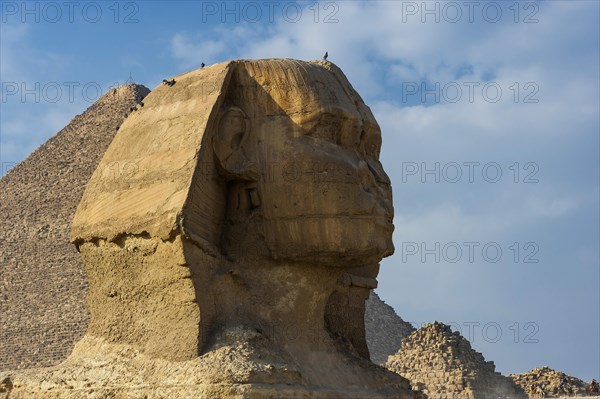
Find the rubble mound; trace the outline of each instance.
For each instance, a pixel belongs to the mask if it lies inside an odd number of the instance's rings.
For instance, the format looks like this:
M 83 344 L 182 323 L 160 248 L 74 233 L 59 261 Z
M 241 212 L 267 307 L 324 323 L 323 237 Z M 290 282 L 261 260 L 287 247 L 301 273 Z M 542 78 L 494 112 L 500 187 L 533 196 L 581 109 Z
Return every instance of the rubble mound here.
M 84 112 L 72 119 L 68 125 L 37 149 L 25 160 L 10 170 L 0 181 L 0 263 L 3 267 L 0 282 L 0 369 L 18 369 L 56 364 L 67 356 L 75 344 L 84 334 L 89 318 L 86 302 L 87 281 L 81 257 L 69 240 L 68 228 L 87 183 L 122 122 L 136 102 L 150 92 L 145 86 L 129 84 L 110 90 Z
M 587 385 L 585 382 L 575 377 L 570 376 L 562 372 L 554 370 L 546 366 L 542 366 L 520 374 L 510 374 L 509 377 L 513 379 L 523 390 L 533 396 L 539 394 L 539 390 L 542 389 L 546 397 L 560 397 L 566 395 L 574 395 L 585 394 Z M 566 383 L 562 382 L 566 379 Z
M 109 343 L 102 339 L 86 336 L 76 344 L 71 356 L 59 366 L 23 370 L 16 373 L 0 372 L 0 399 L 102 399 L 109 398 L 132 399 L 209 398 L 281 398 L 378 399 L 385 396 L 400 399 L 414 398 L 409 391 L 403 395 L 397 395 L 398 389 L 407 389 L 389 376 L 384 369 L 371 364 L 371 371 L 377 374 L 381 382 L 379 391 L 375 392 L 357 387 L 342 392 L 306 384 L 299 369 L 289 365 L 285 358 L 277 358 L 269 348 L 271 344 L 262 334 L 251 328 L 239 327 L 217 333 L 208 353 L 192 360 L 173 362 L 157 358 L 150 358 L 129 346 Z M 414 399 L 426 399 L 415 392 Z M 95 353 L 94 357 L 89 357 L 90 350 Z
M 523 399 L 527 397 L 523 391 L 510 378 L 506 377 L 495 371 L 495 364 L 491 361 L 485 361 L 482 354 L 472 349 L 470 343 L 457 332 L 453 332 L 449 326 L 439 322 L 425 323 L 424 327 L 414 332 L 404 340 L 398 353 L 389 357 L 386 367 L 410 380 L 414 389 L 422 390 L 431 399 L 497 399 L 498 397 L 516 399 Z
M 384 366 L 389 356 L 395 354 L 399 349 L 403 340 L 416 330 L 411 324 L 405 321 L 397 315 L 393 308 L 385 303 L 373 290 L 366 304 L 365 321 L 366 337 L 371 359 L 374 363 Z

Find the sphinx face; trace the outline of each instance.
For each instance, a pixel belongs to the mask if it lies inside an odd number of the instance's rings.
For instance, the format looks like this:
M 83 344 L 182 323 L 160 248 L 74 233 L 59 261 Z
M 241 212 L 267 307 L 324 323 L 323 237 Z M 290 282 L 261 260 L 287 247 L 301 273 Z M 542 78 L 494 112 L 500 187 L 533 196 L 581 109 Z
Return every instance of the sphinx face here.
M 253 85 L 263 93 L 250 96 L 240 96 L 237 102 L 244 111 L 249 122 L 249 142 L 245 144 L 246 153 L 254 153 L 258 176 L 255 186 L 244 188 L 248 206 L 260 211 L 260 217 L 254 219 L 272 257 L 340 267 L 354 267 L 378 262 L 385 256 L 392 254 L 393 212 L 390 181 L 379 161 L 381 138 L 380 129 L 369 110 L 361 101 L 357 104 L 336 79 L 309 83 L 304 87 L 287 87 L 285 91 Z M 249 87 L 249 83 L 242 82 L 242 86 Z

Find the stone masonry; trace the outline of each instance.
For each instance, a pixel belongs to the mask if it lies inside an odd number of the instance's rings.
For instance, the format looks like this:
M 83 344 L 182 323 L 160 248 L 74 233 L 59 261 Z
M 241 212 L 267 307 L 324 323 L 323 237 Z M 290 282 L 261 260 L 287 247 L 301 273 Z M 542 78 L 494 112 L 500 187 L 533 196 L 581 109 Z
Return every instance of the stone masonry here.
M 531 396 L 535 396 L 539 394 L 539 390 L 542 389 L 546 397 L 557 397 L 571 395 L 580 395 L 585 394 L 587 384 L 580 379 L 552 369 L 546 366 L 542 366 L 520 374 L 510 374 L 509 376 Z M 561 382 L 566 379 L 567 384 L 564 388 L 560 388 Z
M 414 332 L 406 339 L 402 343 L 401 349 L 394 355 L 389 357 L 387 364 L 388 369 L 396 372 L 410 380 L 414 389 L 422 390 L 431 399 L 496 399 L 500 398 L 523 399 L 527 397 L 523 391 L 510 379 L 495 371 L 494 362 L 486 361 L 482 355 L 471 348 L 470 343 L 457 332 L 453 332 L 449 326 L 438 322 L 427 324 L 422 328 Z

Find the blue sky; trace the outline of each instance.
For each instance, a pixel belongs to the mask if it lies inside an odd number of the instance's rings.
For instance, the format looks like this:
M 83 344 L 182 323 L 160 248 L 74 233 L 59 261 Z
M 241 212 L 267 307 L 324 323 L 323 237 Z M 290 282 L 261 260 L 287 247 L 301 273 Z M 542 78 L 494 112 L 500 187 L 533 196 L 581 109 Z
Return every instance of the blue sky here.
M 85 2 L 5 2 L 1 3 L 1 91 L 0 151 L 3 173 L 48 139 L 111 87 L 131 79 L 152 89 L 164 78 L 219 61 L 240 58 L 288 57 L 307 60 L 320 59 L 326 50 L 374 112 L 383 132 L 382 160 L 394 187 L 396 253 L 382 263 L 378 293 L 406 320 L 418 324 L 438 319 L 454 325 L 505 374 L 547 365 L 587 380 L 600 377 L 599 164 L 599 5 L 598 1 L 484 2 L 339 1 L 305 2 L 193 2 L 189 1 Z

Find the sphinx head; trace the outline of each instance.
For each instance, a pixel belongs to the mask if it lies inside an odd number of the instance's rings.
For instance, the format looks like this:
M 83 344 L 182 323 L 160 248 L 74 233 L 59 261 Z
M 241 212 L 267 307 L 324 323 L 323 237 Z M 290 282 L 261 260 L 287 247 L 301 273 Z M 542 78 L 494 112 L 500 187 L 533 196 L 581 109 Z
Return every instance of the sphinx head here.
M 222 246 L 230 256 L 241 259 L 249 256 L 310 263 L 338 267 L 353 267 L 376 263 L 394 251 L 391 238 L 393 213 L 390 182 L 379 160 L 381 141 L 380 129 L 369 109 L 347 81 L 341 71 L 330 64 L 301 63 L 293 61 L 241 61 L 233 72 L 227 93 L 222 103 L 212 138 L 212 146 L 219 175 L 227 182 L 227 203 Z
M 330 63 L 287 60 L 230 61 L 177 76 L 175 85 L 160 85 L 145 98 L 145 106 L 127 118 L 106 152 L 79 205 L 72 224 L 71 235 L 82 254 L 90 282 L 89 301 L 91 321 L 88 333 L 115 342 L 132 344 L 150 354 L 179 360 L 192 358 L 202 351 L 214 328 L 233 324 L 291 326 L 300 332 L 310 328 L 326 340 L 328 331 L 348 338 L 367 355 L 364 337 L 364 301 L 375 284 L 380 259 L 393 253 L 391 187 L 379 159 L 381 133 L 373 115 L 339 69 Z M 134 162 L 133 173 L 115 178 L 103 174 Z

